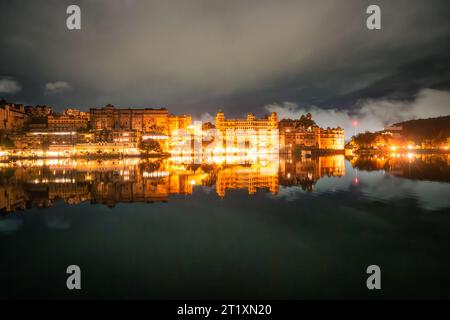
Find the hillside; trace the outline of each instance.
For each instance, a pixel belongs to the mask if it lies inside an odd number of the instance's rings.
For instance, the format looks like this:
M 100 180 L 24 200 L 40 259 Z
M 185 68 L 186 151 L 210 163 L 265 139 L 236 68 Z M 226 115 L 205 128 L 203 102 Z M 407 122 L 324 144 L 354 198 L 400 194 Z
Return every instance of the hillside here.
M 450 115 L 441 117 L 424 119 L 412 120 L 393 124 L 393 126 L 400 126 L 403 128 L 402 135 L 405 137 L 409 137 L 413 139 L 435 139 L 439 140 L 444 139 L 450 136 Z

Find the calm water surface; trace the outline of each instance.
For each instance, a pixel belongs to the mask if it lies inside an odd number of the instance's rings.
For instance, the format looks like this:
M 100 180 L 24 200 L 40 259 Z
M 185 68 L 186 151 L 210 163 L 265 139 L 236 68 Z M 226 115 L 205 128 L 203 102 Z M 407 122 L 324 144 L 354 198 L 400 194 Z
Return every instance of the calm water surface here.
M 276 164 L 185 166 L 167 160 L 64 160 L 23 161 L 0 164 L 0 195 L 0 294 L 1 298 L 367 298 L 450 298 L 450 156 L 390 155 L 383 157 L 345 159 L 341 156 L 305 158 L 284 157 Z M 82 272 L 82 291 L 75 292 L 66 290 L 66 267 L 72 264 L 80 265 Z M 380 265 L 382 273 L 382 290 L 375 292 L 366 289 L 366 267 L 372 264 Z

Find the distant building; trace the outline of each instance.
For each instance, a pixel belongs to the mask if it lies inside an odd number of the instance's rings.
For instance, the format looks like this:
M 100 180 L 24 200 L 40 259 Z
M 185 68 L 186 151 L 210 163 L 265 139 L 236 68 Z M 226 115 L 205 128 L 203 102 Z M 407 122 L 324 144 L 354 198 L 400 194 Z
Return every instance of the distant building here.
M 118 109 L 111 105 L 108 105 L 100 109 L 94 108 L 90 108 L 90 118 L 91 128 L 97 130 L 113 130 L 117 129 L 130 130 L 136 130 L 142 132 L 163 131 L 160 133 L 168 133 L 169 124 L 168 119 L 169 115 L 167 109 L 163 108 L 159 109 Z
M 62 114 L 66 116 L 70 116 L 86 118 L 86 117 L 89 118 L 89 112 L 82 111 L 75 108 L 67 108 Z
M 110 105 L 108 105 L 102 108 L 90 108 L 90 127 L 95 130 L 116 130 L 120 129 L 125 130 L 134 130 L 145 133 L 155 133 L 170 134 L 174 130 L 188 127 L 192 121 L 190 116 L 181 115 L 179 116 L 169 115 L 168 110 L 164 108 L 156 109 L 149 108 L 141 109 L 120 109 Z
M 297 147 L 312 148 L 310 149 L 317 148 L 318 150 L 319 146 L 320 128 L 317 126 L 306 128 L 285 128 L 282 130 L 280 130 L 280 147 L 293 147 L 295 146 Z
M 25 107 L 21 104 L 17 104 L 9 103 L 3 100 L 0 103 L 0 130 L 7 131 L 20 131 L 24 129 L 28 120 L 28 116 L 25 111 Z
M 382 134 L 387 134 L 393 136 L 391 137 L 400 138 L 402 135 L 403 127 L 401 126 L 388 126 L 387 128 L 386 126 L 382 132 Z
M 30 118 L 43 118 L 53 114 L 53 110 L 52 107 L 44 105 L 40 106 L 40 105 L 36 106 L 27 106 L 25 107 L 25 111 Z
M 48 129 L 51 131 L 71 131 L 84 130 L 88 128 L 89 122 L 89 113 L 76 110 L 72 109 L 68 109 L 61 115 L 50 115 L 47 117 L 48 125 Z
M 288 119 L 282 119 L 279 123 L 280 148 L 291 148 L 293 147 L 309 149 L 330 150 L 344 150 L 345 140 L 344 130 L 340 127 L 336 128 L 330 128 L 324 129 L 315 124 L 310 113 L 306 115 L 302 115 L 300 119 L 296 120 Z
M 345 144 L 345 138 L 344 131 L 342 128 L 338 127 L 339 128 L 334 128 L 320 129 L 319 145 L 319 149 L 326 150 L 344 150 Z

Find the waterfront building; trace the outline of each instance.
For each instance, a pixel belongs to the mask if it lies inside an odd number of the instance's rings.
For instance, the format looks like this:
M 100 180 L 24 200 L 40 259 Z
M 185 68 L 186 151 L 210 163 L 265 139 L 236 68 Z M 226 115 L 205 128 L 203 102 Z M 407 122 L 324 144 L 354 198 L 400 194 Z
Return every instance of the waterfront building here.
M 74 153 L 78 155 L 135 155 L 139 154 L 138 145 L 140 138 L 139 132 L 135 130 L 99 130 L 94 132 L 80 132 L 76 133 L 76 142 L 73 146 Z
M 319 127 L 312 119 L 312 116 L 309 112 L 306 116 L 302 115 L 299 120 L 285 119 L 281 120 L 278 125 L 279 129 L 280 143 L 280 148 L 287 150 L 294 147 L 298 148 L 322 150 L 344 150 L 345 144 L 345 138 L 344 131 L 341 127 L 335 128 L 328 128 L 324 129 Z
M 126 143 L 137 144 L 140 138 L 140 133 L 135 130 L 97 130 L 99 131 L 90 132 L 91 135 L 93 135 L 93 141 L 98 142 L 102 142 L 115 143 L 122 142 Z
M 76 155 L 81 156 L 93 155 L 100 156 L 134 156 L 139 155 L 139 151 L 137 147 L 136 143 L 128 142 L 98 142 L 94 143 L 88 143 L 84 144 L 80 143 L 73 146 L 73 150 Z
M 94 108 L 90 108 L 90 118 L 91 128 L 97 130 L 115 130 L 119 129 L 128 130 L 136 130 L 142 132 L 148 132 L 159 131 L 162 133 L 168 133 L 168 119 L 169 115 L 167 109 L 163 108 L 159 109 L 152 109 L 148 108 L 144 109 L 118 109 L 111 105 L 108 105 L 100 109 Z
M 115 130 L 119 129 L 126 130 L 135 130 L 142 133 L 156 133 L 170 135 L 174 130 L 181 129 L 185 129 L 191 125 L 192 120 L 190 116 L 184 115 L 170 115 L 166 108 L 152 109 L 154 108 L 136 109 L 120 109 L 110 105 L 108 105 L 102 108 L 90 108 L 90 127 L 95 130 Z
M 253 113 L 248 113 L 247 118 L 238 119 L 240 118 L 229 119 L 225 118 L 224 112 L 218 112 L 215 119 L 215 127 L 222 141 L 214 141 L 214 147 L 220 149 L 224 149 L 225 154 L 238 154 L 250 150 L 253 152 L 269 152 L 278 153 L 279 140 L 278 135 L 278 128 L 277 113 L 272 113 L 266 117 L 257 119 Z
M 31 131 L 16 133 L 11 134 L 10 137 L 14 144 L 14 148 L 23 150 L 38 149 L 47 149 L 51 145 L 73 145 L 76 141 L 77 137 L 75 132 L 53 132 L 46 129 L 43 130 Z
M 344 131 L 342 128 L 339 127 L 335 128 L 320 129 L 319 145 L 319 149 L 324 150 L 344 150 L 345 146 L 345 138 Z
M 320 128 L 317 126 L 306 128 L 285 128 L 281 129 L 279 134 L 280 136 L 280 147 L 294 147 L 294 146 L 306 148 L 318 149 L 319 147 Z

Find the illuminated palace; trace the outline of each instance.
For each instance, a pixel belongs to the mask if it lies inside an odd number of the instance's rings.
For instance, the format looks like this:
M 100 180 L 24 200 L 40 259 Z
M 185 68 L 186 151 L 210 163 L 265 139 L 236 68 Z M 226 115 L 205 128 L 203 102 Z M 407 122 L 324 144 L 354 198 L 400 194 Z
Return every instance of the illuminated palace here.
M 95 130 L 112 130 L 116 129 L 129 130 L 134 130 L 143 133 L 159 133 L 169 135 L 175 130 L 185 128 L 191 124 L 192 118 L 186 115 L 170 115 L 166 108 L 154 109 L 150 108 L 140 109 L 131 109 L 133 108 L 122 109 L 116 108 L 110 104 L 102 108 L 90 108 L 90 119 L 91 127 Z
M 267 150 L 271 150 L 278 153 L 278 147 L 279 143 L 278 138 L 278 125 L 277 114 L 274 112 L 265 118 L 257 119 L 253 113 L 248 113 L 247 117 L 243 119 L 226 119 L 223 112 L 218 112 L 215 119 L 215 127 L 221 134 L 225 141 L 233 141 L 234 147 L 238 147 L 238 141 L 241 139 L 245 146 L 249 146 L 253 140 L 257 146 L 257 152 L 262 145 Z
M 252 130 L 259 132 L 264 131 L 270 135 L 276 132 L 276 136 L 279 137 L 279 147 L 285 150 L 290 148 L 297 147 L 316 150 L 332 150 L 339 151 L 344 150 L 345 142 L 344 130 L 340 127 L 336 128 L 320 128 L 312 119 L 312 115 L 309 113 L 297 120 L 283 119 L 278 122 L 276 113 L 272 113 L 267 117 L 258 120 L 252 113 L 248 113 L 247 118 L 241 119 L 226 119 L 223 113 L 219 112 L 216 116 L 215 123 L 216 128 L 225 136 L 229 132 L 235 135 L 237 130 L 241 130 L 245 131 Z
M 286 151 L 294 147 L 300 147 L 305 149 L 320 150 L 344 150 L 345 144 L 345 138 L 344 131 L 341 127 L 333 128 L 321 128 L 314 122 L 310 113 L 303 115 L 298 120 L 284 119 L 279 122 L 280 148 Z
M 0 157 L 24 158 L 29 157 L 48 158 L 82 156 L 138 156 L 144 154 L 167 154 L 189 156 L 193 153 L 196 159 L 203 157 L 220 160 L 220 156 L 226 156 L 224 163 L 237 162 L 231 158 L 248 159 L 252 161 L 266 157 L 278 156 L 279 150 L 298 148 L 314 150 L 344 150 L 344 131 L 340 128 L 321 128 L 315 124 L 310 114 L 295 120 L 285 119 L 278 121 L 277 114 L 273 113 L 263 118 L 257 118 L 250 112 L 245 119 L 226 118 L 223 112 L 218 112 L 215 118 L 215 123 L 202 127 L 192 124 L 192 118 L 188 115 L 174 115 L 164 108 L 155 109 L 151 108 L 119 108 L 109 105 L 99 108 L 91 108 L 88 113 L 75 109 L 68 109 L 62 113 L 54 113 L 50 106 L 27 106 L 7 102 L 3 100 L 0 103 Z
M 191 125 L 192 120 L 190 116 L 169 114 L 168 109 L 131 109 L 120 109 L 110 105 L 100 108 L 91 108 L 89 112 L 85 112 L 75 109 L 67 109 L 62 114 L 54 113 L 50 106 L 27 106 L 7 102 L 3 100 L 0 103 L 0 132 L 1 158 L 6 154 L 13 157 L 63 157 L 91 155 L 114 155 L 118 156 L 133 155 L 139 155 L 143 146 L 147 150 L 153 147 L 156 153 L 166 151 L 166 145 L 171 133 L 179 129 L 185 129 Z M 158 140 L 157 145 L 150 143 L 146 145 L 141 141 Z
M 223 112 L 218 112 L 215 119 L 215 124 L 216 128 L 224 133 L 228 130 L 257 130 L 255 131 L 263 130 L 272 131 L 276 129 L 278 123 L 277 118 L 277 114 L 273 112 L 267 118 L 257 119 L 253 113 L 249 113 L 245 119 L 226 119 Z
M 25 106 L 20 104 L 7 103 L 6 101 L 2 100 L 0 102 L 0 130 L 8 131 L 13 130 L 21 130 L 25 125 L 28 119 L 28 115 L 27 115 L 25 110 Z

